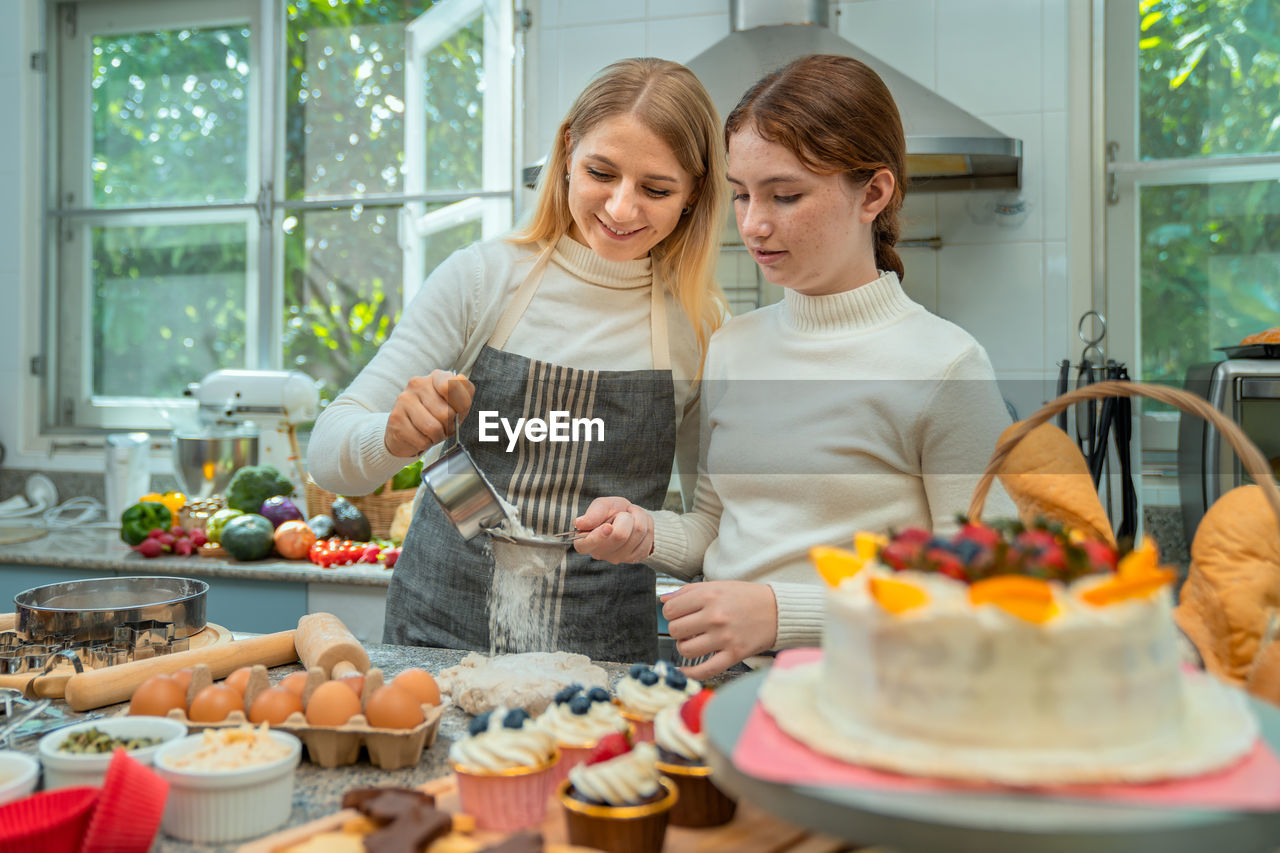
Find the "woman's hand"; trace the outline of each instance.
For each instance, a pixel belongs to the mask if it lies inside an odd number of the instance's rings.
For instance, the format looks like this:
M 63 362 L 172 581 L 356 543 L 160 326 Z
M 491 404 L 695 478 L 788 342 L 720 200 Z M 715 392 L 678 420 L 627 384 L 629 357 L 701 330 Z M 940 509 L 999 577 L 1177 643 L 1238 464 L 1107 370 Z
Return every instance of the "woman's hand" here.
M 455 417 L 464 417 L 470 409 L 475 386 L 463 376 L 449 371 L 437 369 L 424 377 L 420 376 L 410 379 L 404 391 L 398 395 L 389 417 L 383 440 L 389 453 L 394 456 L 404 458 L 421 455 L 425 450 L 454 432 Z
M 647 511 L 620 497 L 605 497 L 594 500 L 583 515 L 574 521 L 576 530 L 588 533 L 574 542 L 575 551 L 613 564 L 642 562 L 653 552 L 653 518 Z
M 713 581 L 687 585 L 664 597 L 663 614 L 669 624 L 669 634 L 676 642 L 676 649 L 684 658 L 693 659 L 711 655 L 705 662 L 682 668 L 686 675 L 699 680 L 714 676 L 746 658 L 772 648 L 777 638 L 777 604 L 772 588 L 762 583 L 738 581 Z

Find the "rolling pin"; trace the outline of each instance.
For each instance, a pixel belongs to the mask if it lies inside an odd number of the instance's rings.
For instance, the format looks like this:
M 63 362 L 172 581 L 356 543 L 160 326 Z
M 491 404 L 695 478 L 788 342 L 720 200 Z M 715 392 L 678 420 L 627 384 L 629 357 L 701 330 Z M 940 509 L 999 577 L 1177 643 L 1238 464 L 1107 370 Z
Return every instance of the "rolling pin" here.
M 370 661 L 364 648 L 338 617 L 329 613 L 319 612 L 303 616 L 299 621 L 295 641 L 298 658 L 306 668 L 321 667 L 329 677 L 335 679 L 354 672 L 365 673 L 370 667 Z
M 77 712 L 127 701 L 137 686 L 154 675 L 171 673 L 183 668 L 203 663 L 208 665 L 213 679 L 223 678 L 239 667 L 260 664 L 270 667 L 291 663 L 299 658 L 295 647 L 295 630 L 282 632 L 116 665 L 73 675 L 66 681 L 64 697 L 68 705 Z

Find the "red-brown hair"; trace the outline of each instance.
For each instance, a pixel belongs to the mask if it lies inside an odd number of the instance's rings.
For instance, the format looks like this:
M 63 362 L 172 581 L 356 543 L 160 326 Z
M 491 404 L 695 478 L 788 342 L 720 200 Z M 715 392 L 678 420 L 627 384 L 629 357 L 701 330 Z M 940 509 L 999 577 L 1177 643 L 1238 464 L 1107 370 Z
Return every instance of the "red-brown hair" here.
M 905 137 L 898 109 L 883 81 L 869 66 L 851 57 L 817 54 L 804 56 L 761 79 L 747 91 L 725 121 L 725 143 L 739 130 L 750 127 L 764 139 L 784 146 L 809 169 L 820 174 L 846 174 L 857 186 L 867 182 L 877 170 L 888 169 L 895 179 L 892 197 L 872 225 L 877 268 L 904 275 L 903 265 L 894 247 L 900 232 L 899 217 L 905 185 Z

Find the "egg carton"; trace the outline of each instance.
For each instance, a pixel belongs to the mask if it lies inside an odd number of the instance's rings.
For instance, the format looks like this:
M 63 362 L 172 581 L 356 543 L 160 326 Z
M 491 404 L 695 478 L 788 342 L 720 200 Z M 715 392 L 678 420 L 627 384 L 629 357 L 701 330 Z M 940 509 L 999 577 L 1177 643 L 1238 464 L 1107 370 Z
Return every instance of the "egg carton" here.
M 349 765 L 358 761 L 362 747 L 367 751 L 370 763 L 384 770 L 395 770 L 417 764 L 423 751 L 434 742 L 444 706 L 421 704 L 424 720 L 409 730 L 371 727 L 363 713 L 356 714 L 341 726 L 320 726 L 309 724 L 302 712 L 293 712 L 283 722 L 270 727 L 296 735 L 301 741 L 311 762 L 325 768 Z M 225 720 L 218 722 L 194 722 L 180 709 L 172 709 L 166 716 L 184 723 L 193 731 L 215 728 L 231 728 L 248 723 L 247 710 L 261 692 L 270 686 L 265 666 L 254 665 L 246 686 L 243 709 L 231 711 Z M 187 695 L 187 706 L 199 691 L 213 682 L 208 666 L 200 663 L 194 669 Z M 373 668 L 365 672 L 360 705 L 365 708 L 371 694 L 384 684 L 381 669 Z M 323 667 L 310 667 L 303 693 L 304 708 L 316 689 L 329 679 Z

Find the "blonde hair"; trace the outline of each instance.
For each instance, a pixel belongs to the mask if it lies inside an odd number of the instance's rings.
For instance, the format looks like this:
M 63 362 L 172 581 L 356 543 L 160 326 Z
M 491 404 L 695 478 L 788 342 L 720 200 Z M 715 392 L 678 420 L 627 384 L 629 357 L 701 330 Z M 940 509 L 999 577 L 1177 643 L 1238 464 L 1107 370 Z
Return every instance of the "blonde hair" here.
M 673 232 L 656 245 L 651 252 L 655 285 L 664 281 L 678 300 L 695 331 L 700 356 L 705 355 L 707 341 L 728 315 L 727 303 L 714 275 L 727 191 L 725 172 L 726 155 L 718 116 L 706 89 L 690 70 L 677 63 L 655 58 L 631 58 L 610 64 L 582 90 L 554 135 L 553 146 L 539 179 L 536 204 L 527 223 L 508 238 L 517 245 L 545 243 L 549 252 L 572 225 L 566 180 L 569 158 L 579 141 L 602 122 L 619 115 L 632 115 L 668 145 L 682 168 L 693 177 L 694 187 L 688 203 L 689 212 L 681 216 Z

